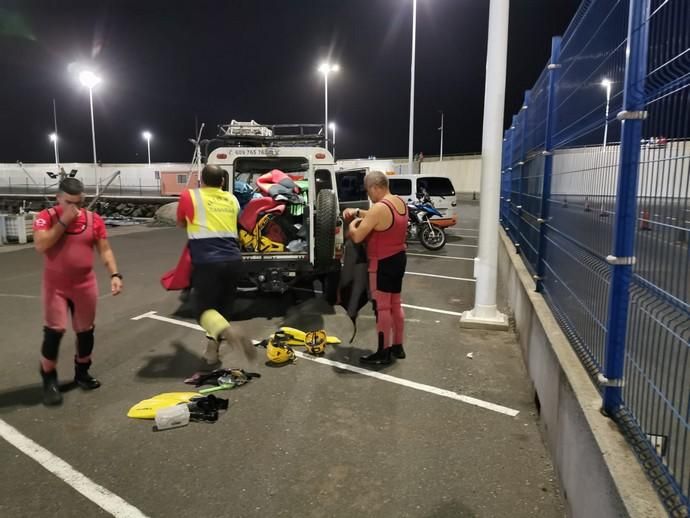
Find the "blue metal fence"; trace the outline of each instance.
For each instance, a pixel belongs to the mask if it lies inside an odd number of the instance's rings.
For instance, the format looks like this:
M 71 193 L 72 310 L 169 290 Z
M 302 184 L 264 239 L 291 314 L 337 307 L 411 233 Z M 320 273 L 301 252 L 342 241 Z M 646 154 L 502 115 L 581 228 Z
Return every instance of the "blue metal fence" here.
M 602 393 L 602 408 L 622 426 L 671 513 L 686 513 L 690 488 L 690 448 L 689 440 L 690 396 L 690 88 L 690 0 L 584 0 L 563 37 L 554 39 L 551 57 L 504 135 L 500 221 L 535 278 L 535 288 L 543 294 Z

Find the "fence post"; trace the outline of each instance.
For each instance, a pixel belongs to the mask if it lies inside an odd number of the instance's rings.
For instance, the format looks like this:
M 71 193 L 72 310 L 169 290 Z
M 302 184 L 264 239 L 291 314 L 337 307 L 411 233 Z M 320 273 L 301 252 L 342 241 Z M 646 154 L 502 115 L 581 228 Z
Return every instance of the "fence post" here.
M 519 252 L 521 245 L 521 228 L 522 224 L 524 181 L 525 175 L 526 153 L 527 121 L 527 112 L 531 98 L 531 90 L 526 90 L 524 93 L 523 101 L 518 118 L 522 130 L 519 146 L 519 158 L 518 165 L 520 169 L 519 186 L 519 195 L 517 208 L 518 210 L 518 217 L 516 233 L 517 242 L 516 247 Z
M 613 253 L 606 258 L 611 267 L 611 282 L 609 296 L 604 374 L 600 382 L 604 384 L 603 409 L 608 415 L 612 415 L 620 405 L 628 317 L 629 291 L 634 261 L 634 242 L 636 231 L 636 218 L 637 185 L 643 121 L 646 117 L 645 106 L 645 82 L 647 66 L 650 0 L 631 0 L 629 11 L 623 108 L 617 117 L 622 123 L 619 168 L 613 243 Z
M 544 163 L 540 216 L 540 231 L 536 275 L 536 292 L 543 292 L 543 280 L 545 272 L 544 258 L 546 250 L 546 230 L 550 215 L 549 201 L 551 193 L 551 184 L 553 168 L 553 139 L 556 111 L 556 88 L 560 66 L 561 36 L 552 38 L 551 58 L 548 67 L 548 91 L 545 138 L 543 155 Z

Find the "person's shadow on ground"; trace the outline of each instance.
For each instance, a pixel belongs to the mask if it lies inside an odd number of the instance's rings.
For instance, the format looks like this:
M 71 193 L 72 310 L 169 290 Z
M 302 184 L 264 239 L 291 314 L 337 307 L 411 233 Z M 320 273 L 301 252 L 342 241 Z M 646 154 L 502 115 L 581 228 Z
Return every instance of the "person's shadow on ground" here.
M 164 378 L 183 379 L 188 377 L 197 371 L 206 370 L 212 370 L 213 366 L 209 366 L 200 356 L 191 352 L 180 342 L 172 342 L 171 346 L 173 350 L 170 354 L 157 354 L 148 357 L 146 363 L 136 374 L 138 378 L 160 379 Z
M 240 293 L 232 304 L 223 309 L 222 313 L 230 322 L 251 320 L 255 318 L 281 319 L 279 326 L 294 327 L 306 331 L 312 331 L 322 329 L 324 325 L 323 315 L 336 313 L 333 306 L 329 305 L 321 295 L 314 292 L 291 290 L 283 294 Z M 196 315 L 194 307 L 194 296 L 192 292 L 181 301 L 181 305 L 172 315 L 180 318 L 194 319 Z
M 43 394 L 42 383 L 37 383 L 14 388 L 6 391 L 0 392 L 0 413 L 6 413 L 11 410 L 18 407 L 30 407 L 42 405 Z M 60 383 L 60 391 L 64 393 L 74 389 L 77 385 L 72 381 Z

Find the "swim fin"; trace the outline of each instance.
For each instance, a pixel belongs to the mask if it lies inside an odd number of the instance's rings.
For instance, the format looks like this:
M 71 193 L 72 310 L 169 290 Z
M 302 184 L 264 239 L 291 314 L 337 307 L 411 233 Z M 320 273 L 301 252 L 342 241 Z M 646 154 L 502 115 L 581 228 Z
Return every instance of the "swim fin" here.
M 305 346 L 306 341 L 308 333 L 298 329 L 290 327 L 281 327 L 279 330 L 286 334 L 289 338 L 286 345 L 293 346 Z M 340 339 L 334 336 L 327 336 L 326 343 L 333 345 L 337 345 L 342 343 Z
M 156 409 L 165 408 L 188 402 L 195 398 L 202 397 L 198 392 L 171 392 L 169 393 L 163 393 L 141 401 L 130 408 L 127 414 L 128 417 L 138 419 L 155 419 Z

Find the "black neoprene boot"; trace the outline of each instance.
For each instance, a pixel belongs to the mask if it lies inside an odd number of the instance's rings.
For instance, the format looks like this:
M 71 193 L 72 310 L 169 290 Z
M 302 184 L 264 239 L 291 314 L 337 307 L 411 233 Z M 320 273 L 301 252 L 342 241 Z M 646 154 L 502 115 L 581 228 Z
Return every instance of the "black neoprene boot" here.
M 90 375 L 88 371 L 91 365 L 91 361 L 84 363 L 80 363 L 75 360 L 75 376 L 74 380 L 76 384 L 80 387 L 85 390 L 93 390 L 99 388 L 101 385 L 100 381 Z
M 62 404 L 63 398 L 59 388 L 57 375 L 57 371 L 53 370 L 47 373 L 41 369 L 40 371 L 43 382 L 43 404 L 47 406 L 56 406 Z
M 406 358 L 406 354 L 402 344 L 396 344 L 391 346 L 391 352 L 394 357 L 398 359 L 404 359 Z
M 365 356 L 360 357 L 360 363 L 379 365 L 387 365 L 392 362 L 391 353 L 391 348 L 383 348 L 383 338 L 382 334 L 379 334 L 379 343 L 378 348 L 376 352 Z

